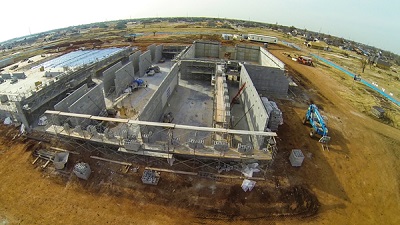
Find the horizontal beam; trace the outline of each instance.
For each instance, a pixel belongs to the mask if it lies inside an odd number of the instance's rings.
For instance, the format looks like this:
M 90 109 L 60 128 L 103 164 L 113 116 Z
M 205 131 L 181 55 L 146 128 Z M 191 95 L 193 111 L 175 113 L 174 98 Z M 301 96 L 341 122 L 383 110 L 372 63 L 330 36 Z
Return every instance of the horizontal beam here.
M 268 136 L 272 137 L 276 137 L 278 135 L 274 132 L 255 131 L 239 130 L 227 129 L 221 128 L 205 127 L 186 125 L 182 125 L 170 123 L 166 123 L 154 122 L 134 120 L 114 118 L 95 116 L 84 114 L 71 113 L 56 111 L 48 110 L 44 113 L 48 114 L 59 115 L 73 117 L 85 118 L 97 120 L 101 121 L 105 121 L 123 123 L 142 125 L 151 126 L 161 127 L 165 128 L 180 129 L 200 131 L 211 132 L 216 132 L 233 134 L 246 135 Z

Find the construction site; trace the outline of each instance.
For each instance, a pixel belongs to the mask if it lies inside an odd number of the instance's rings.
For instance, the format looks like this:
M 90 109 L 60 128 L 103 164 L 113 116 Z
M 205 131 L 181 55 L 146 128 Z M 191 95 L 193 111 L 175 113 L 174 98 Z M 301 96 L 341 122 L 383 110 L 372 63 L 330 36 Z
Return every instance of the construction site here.
M 1 157 L 6 155 L 23 165 L 11 171 L 12 161 L 4 161 L 0 174 L 21 173 L 18 179 L 28 182 L 41 179 L 39 184 L 27 191 L 34 196 L 49 184 L 49 202 L 65 190 L 63 195 L 70 200 L 60 202 L 60 207 L 66 211 L 76 211 L 70 214 L 50 210 L 67 221 L 79 218 L 88 210 L 90 214 L 82 222 L 105 221 L 112 224 L 121 223 L 134 216 L 139 224 L 164 221 L 169 224 L 177 224 L 188 213 L 188 223 L 207 223 L 224 224 L 232 222 L 248 224 L 260 223 L 265 220 L 274 224 L 297 222 L 321 224 L 324 220 L 317 216 L 328 212 L 330 220 L 336 216 L 328 209 L 348 207 L 354 195 L 347 194 L 355 187 L 347 187 L 345 183 L 355 172 L 337 173 L 337 164 L 341 168 L 357 158 L 350 151 L 363 148 L 363 142 L 351 143 L 350 138 L 362 136 L 362 132 L 349 132 L 346 128 L 351 117 L 359 117 L 363 120 L 373 121 L 368 126 L 386 126 L 353 110 L 347 111 L 337 105 L 346 104 L 334 93 L 345 88 L 324 72 L 320 64 L 305 56 L 299 57 L 307 61 L 296 62 L 287 56 L 288 51 L 298 52 L 280 44 L 274 36 L 264 36 L 274 40 L 271 46 L 248 41 L 225 41 L 212 37 L 172 43 L 154 38 L 139 37 L 129 45 L 111 44 L 86 49 L 89 42 L 74 46 L 74 50 L 58 51 L 61 45 L 52 47 L 55 51 L 31 57 L 25 61 L 5 67 L 1 73 L 0 96 L 0 112 L 2 139 Z M 5 218 L 14 223 L 30 224 L 34 221 L 57 224 L 57 216 L 43 220 L 33 212 L 19 217 L 18 211 L 12 210 L 12 217 L 0 208 L 0 219 Z M 0 186 L 10 197 L 0 203 L 12 202 L 20 188 L 10 189 Z M 391 144 L 398 143 L 395 128 L 387 127 Z M 148 210 L 155 212 L 155 217 L 150 220 L 146 214 Z M 27 211 L 19 202 L 14 208 Z M 371 144 L 376 138 L 363 137 Z M 7 151 L 17 145 L 15 152 Z M 172 211 L 167 217 L 164 210 Z M 42 210 L 49 208 L 40 204 Z
M 129 48 L 75 51 L 47 61 L 27 71 L 28 76 L 15 85 L 21 85 L 19 93 L 2 92 L 2 101 L 6 106 L 3 110 L 3 120 L 7 117 L 23 124 L 24 129 L 41 131 L 70 141 L 77 140 L 89 141 L 96 145 L 106 145 L 115 146 L 117 152 L 163 159 L 172 166 L 178 157 L 182 161 L 190 160 L 204 163 L 200 168 L 206 167 L 218 170 L 237 163 L 250 163 L 259 161 L 266 166 L 272 162 L 277 150 L 275 136 L 279 126 L 282 122 L 282 116 L 276 105 L 272 108 L 267 97 L 286 97 L 288 91 L 289 81 L 284 73 L 284 64 L 262 47 L 239 45 L 232 47 L 226 47 L 217 42 L 196 41 L 179 52 L 175 52 L 175 58 L 158 63 L 168 52 L 163 55 L 163 45 L 150 45 L 146 52 Z M 23 89 L 30 86 L 27 82 L 41 82 L 32 90 Z M 34 81 L 35 76 L 43 75 L 44 81 Z M 215 165 L 210 164 L 210 160 L 215 160 Z M 276 112 L 270 117 L 272 110 Z

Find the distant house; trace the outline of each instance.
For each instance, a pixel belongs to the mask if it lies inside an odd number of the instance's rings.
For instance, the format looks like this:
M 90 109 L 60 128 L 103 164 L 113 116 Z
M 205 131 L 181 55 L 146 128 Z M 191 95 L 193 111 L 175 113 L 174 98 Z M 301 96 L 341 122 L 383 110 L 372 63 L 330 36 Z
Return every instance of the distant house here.
M 313 42 L 307 42 L 306 45 L 308 47 L 314 49 L 329 51 L 330 51 L 329 45 L 324 42 L 320 41 L 315 42 L 311 41 Z
M 375 54 L 377 55 L 370 55 L 368 59 L 370 64 L 372 64 L 377 67 L 383 69 L 390 69 L 391 65 L 386 59 L 386 58 L 381 56 L 380 54 Z
M 233 35 L 231 34 L 222 34 L 222 39 L 227 40 L 233 40 Z
M 381 57 L 376 57 L 374 60 L 374 65 L 379 68 L 384 69 L 390 69 L 391 65 L 388 61 L 385 60 Z

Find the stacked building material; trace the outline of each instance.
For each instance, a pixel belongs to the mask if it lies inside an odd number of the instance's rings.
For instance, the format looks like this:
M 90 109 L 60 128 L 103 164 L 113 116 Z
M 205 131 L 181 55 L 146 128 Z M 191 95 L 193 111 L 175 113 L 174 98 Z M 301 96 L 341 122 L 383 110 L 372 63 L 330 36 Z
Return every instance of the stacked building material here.
M 82 179 L 87 180 L 89 177 L 91 173 L 91 170 L 89 164 L 81 162 L 82 163 L 77 163 L 74 167 L 73 171 L 77 177 L 81 178 Z
M 301 166 L 303 161 L 304 161 L 304 156 L 301 150 L 299 149 L 293 149 L 291 152 L 289 159 L 291 163 L 291 165 L 295 167 L 299 167 Z
M 267 126 L 271 131 L 277 131 L 279 126 L 283 124 L 283 117 L 282 113 L 275 102 L 271 101 L 269 101 L 266 97 L 262 97 L 262 101 L 267 112 L 269 118 Z
M 144 170 L 143 174 L 141 179 L 144 184 L 146 184 L 157 185 L 159 181 L 160 177 L 160 173 L 153 170 Z

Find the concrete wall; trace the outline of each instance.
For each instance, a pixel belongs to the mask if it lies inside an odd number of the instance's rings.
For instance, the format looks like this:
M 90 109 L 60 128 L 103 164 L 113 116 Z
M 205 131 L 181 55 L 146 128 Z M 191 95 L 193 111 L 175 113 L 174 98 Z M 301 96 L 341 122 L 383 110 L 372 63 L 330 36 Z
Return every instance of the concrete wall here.
M 12 58 L 5 58 L 7 59 L 0 60 L 0 68 L 5 67 L 14 63 L 14 59 Z
M 158 63 L 161 60 L 162 56 L 163 49 L 163 45 L 158 45 L 157 47 L 156 45 L 155 52 L 155 57 L 153 61 L 154 63 Z
M 180 67 L 181 79 L 188 80 L 194 80 L 192 79 L 201 80 L 210 80 L 211 82 L 211 76 L 215 74 L 216 68 L 216 63 L 210 62 L 211 61 L 190 60 L 182 60 L 180 63 Z
M 185 50 L 185 51 L 181 56 L 179 53 L 178 57 L 182 59 L 194 59 L 195 57 L 195 46 L 194 44 L 190 46 L 188 46 Z
M 195 47 L 195 58 L 219 58 L 220 54 L 220 50 L 221 44 L 218 42 L 209 42 L 201 41 L 197 41 L 194 43 Z
M 141 113 L 140 111 L 139 120 L 144 121 L 148 121 L 159 122 L 163 115 L 162 114 L 167 103 L 171 95 L 175 89 L 178 84 L 178 80 L 179 68 L 178 64 L 175 64 L 171 69 L 171 70 L 164 79 L 158 88 L 153 94 L 144 108 Z M 146 132 L 142 130 L 143 133 L 147 133 Z
M 115 93 L 118 95 L 122 93 L 126 88 L 134 79 L 134 70 L 133 63 L 131 60 L 129 63 L 125 65 L 121 68 L 115 72 Z
M 147 51 L 145 52 L 139 56 L 139 77 L 140 77 L 144 76 L 146 71 L 152 64 L 151 52 L 149 51 Z
M 9 74 L 1 74 L 1 78 L 4 79 L 11 79 L 12 77 L 12 75 L 8 73 Z
M 86 84 L 77 89 L 61 101 L 54 106 L 54 109 L 58 111 L 67 112 L 69 112 L 68 108 L 81 97 L 86 94 L 89 90 L 89 89 Z
M 100 84 L 90 90 L 84 95 L 81 97 L 70 106 L 69 105 L 68 109 L 71 113 L 75 113 L 95 115 L 99 115 L 102 111 L 106 109 L 106 106 L 103 91 L 103 86 Z M 81 125 L 83 127 L 88 125 L 90 121 L 84 119 L 74 118 L 71 122 L 73 126 Z
M 129 60 L 132 61 L 135 73 L 139 72 L 139 56 L 141 55 L 141 51 L 139 51 L 141 50 L 137 51 L 129 56 Z
M 115 88 L 115 72 L 122 67 L 122 63 L 120 62 L 118 62 L 103 72 L 103 77 L 104 91 L 106 96 L 107 96 L 112 93 L 111 92 L 112 88 Z
M 149 51 L 150 51 L 151 57 L 151 61 L 154 62 L 155 60 L 156 45 L 154 44 L 150 45 L 147 47 L 148 52 Z
M 255 46 L 243 45 L 237 45 L 236 48 L 236 60 L 240 61 L 259 62 L 260 53 L 258 52 L 260 51 L 259 47 Z
M 245 68 L 259 94 L 268 97 L 286 97 L 288 92 L 289 82 L 285 75 L 283 70 L 277 67 L 268 67 L 253 65 L 245 64 L 241 69 Z
M 220 55 L 219 58 L 223 59 L 232 60 L 236 60 L 236 54 L 237 52 L 235 47 L 229 46 L 222 46 L 220 51 Z
M 25 73 L 21 72 L 23 73 L 20 72 L 16 72 L 18 73 L 12 73 L 12 77 L 14 78 L 21 79 L 25 79 L 27 76 L 26 77 Z
M 284 63 L 274 56 L 264 48 L 260 47 L 260 60 L 259 64 L 263 66 L 276 67 L 280 67 L 278 68 L 284 69 L 285 65 Z
M 253 82 L 247 72 L 243 66 L 240 75 L 240 88 L 246 82 L 246 85 L 240 98 L 246 113 L 246 119 L 248 123 L 249 129 L 252 131 L 265 131 L 268 123 L 268 116 L 267 112 L 259 95 L 255 87 Z M 252 137 L 253 142 L 253 146 L 256 150 L 262 147 L 263 141 L 263 137 Z

